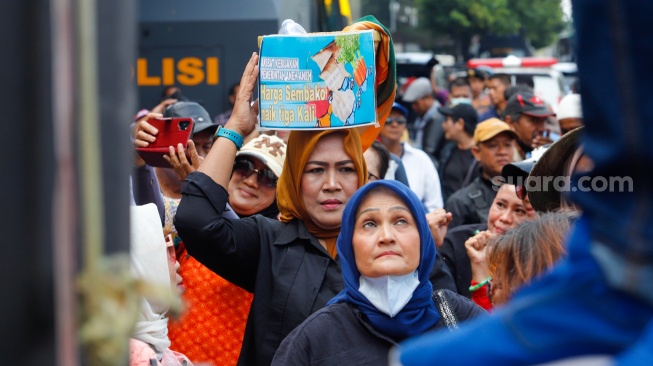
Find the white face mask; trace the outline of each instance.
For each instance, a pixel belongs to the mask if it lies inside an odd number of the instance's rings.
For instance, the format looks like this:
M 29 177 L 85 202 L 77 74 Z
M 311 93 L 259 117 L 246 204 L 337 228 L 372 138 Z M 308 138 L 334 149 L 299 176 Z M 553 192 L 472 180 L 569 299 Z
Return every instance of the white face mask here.
M 458 97 L 460 98 L 452 98 L 450 101 L 449 107 L 452 108 L 457 105 L 460 104 L 471 104 L 472 102 L 472 100 L 468 98 Z
M 377 278 L 369 278 L 361 275 L 359 280 L 360 284 L 359 291 L 380 311 L 392 317 L 402 310 L 412 297 L 414 291 L 419 284 L 418 275 L 417 270 L 412 273 L 400 276 L 392 276 L 388 275 Z

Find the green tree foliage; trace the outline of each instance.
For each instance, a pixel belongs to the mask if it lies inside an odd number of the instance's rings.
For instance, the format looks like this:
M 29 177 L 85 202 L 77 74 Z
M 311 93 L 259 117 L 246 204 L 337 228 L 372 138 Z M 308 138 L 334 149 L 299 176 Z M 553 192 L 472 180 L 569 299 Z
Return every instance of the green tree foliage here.
M 522 30 L 536 49 L 553 43 L 558 33 L 564 28 L 564 23 L 560 0 L 415 0 L 420 10 L 420 25 L 435 35 L 449 35 L 459 43 L 475 34 L 482 34 L 491 33 L 499 35 L 517 34 Z
M 535 48 L 540 48 L 551 44 L 557 37 L 558 33 L 564 29 L 565 24 L 560 1 L 556 0 L 535 0 L 525 1 L 511 0 L 515 5 L 516 12 L 521 20 L 524 30 Z
M 385 0 L 361 0 L 361 9 L 362 15 L 372 15 L 376 17 L 382 24 L 389 28 L 390 26 L 389 1 Z

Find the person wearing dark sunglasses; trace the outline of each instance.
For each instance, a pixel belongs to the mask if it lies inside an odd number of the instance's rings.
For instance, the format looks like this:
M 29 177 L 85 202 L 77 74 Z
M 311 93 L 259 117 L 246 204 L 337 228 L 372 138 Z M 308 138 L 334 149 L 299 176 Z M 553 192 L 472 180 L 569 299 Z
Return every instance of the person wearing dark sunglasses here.
M 187 252 L 183 242 L 176 253 L 180 263 L 180 273 L 185 280 L 186 292 L 183 297 L 184 302 L 191 304 L 181 321 L 169 324 L 169 337 L 175 350 L 182 350 L 190 358 L 210 361 L 214 364 L 235 364 L 241 349 L 244 330 L 252 300 L 252 295 L 210 270 Z M 276 220 L 279 214 L 275 195 L 277 179 L 282 170 L 286 153 L 286 145 L 279 137 L 262 134 L 246 143 L 237 154 L 226 190 L 229 194 L 226 214 L 236 214 L 242 219 L 255 215 L 260 215 Z M 217 329 L 222 333 L 222 340 L 216 348 L 216 344 L 196 335 L 205 327 Z
M 391 116 L 386 119 L 386 124 L 391 124 L 395 123 L 401 126 L 402 125 L 406 124 L 407 121 L 405 117 L 397 116 Z
M 284 163 L 286 145 L 279 137 L 267 135 L 261 135 L 243 146 L 237 155 L 233 166 L 232 175 L 227 188 L 229 195 L 229 203 L 232 209 L 242 218 L 256 214 L 261 214 L 275 219 L 279 211 L 277 207 L 275 198 L 276 190 L 276 184 Z
M 245 159 L 239 159 L 235 161 L 234 166 L 233 173 L 236 173 L 240 175 L 245 179 L 249 178 L 252 174 L 257 173 L 256 180 L 259 185 L 264 185 L 268 187 L 276 187 L 276 183 L 277 179 L 276 175 L 269 169 L 267 167 L 263 167 L 255 161 L 244 158 Z

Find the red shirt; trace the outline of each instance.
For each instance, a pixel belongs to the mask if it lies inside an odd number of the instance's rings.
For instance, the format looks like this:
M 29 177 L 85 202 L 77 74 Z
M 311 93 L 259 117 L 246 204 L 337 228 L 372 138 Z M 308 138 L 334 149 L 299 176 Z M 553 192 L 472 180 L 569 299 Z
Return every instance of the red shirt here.
M 215 365 L 236 365 L 240 353 L 247 319 L 253 295 L 225 280 L 188 255 L 182 243 L 177 253 L 180 266 L 180 271 L 186 291 L 183 298 L 188 308 L 187 312 L 178 320 L 170 320 L 168 325 L 171 348 L 186 355 L 193 363 L 209 362 Z

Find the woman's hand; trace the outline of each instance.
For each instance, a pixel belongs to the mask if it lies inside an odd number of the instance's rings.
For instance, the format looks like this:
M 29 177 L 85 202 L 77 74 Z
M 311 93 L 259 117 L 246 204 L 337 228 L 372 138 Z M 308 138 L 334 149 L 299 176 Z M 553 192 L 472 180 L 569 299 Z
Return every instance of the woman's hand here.
M 490 275 L 489 267 L 486 258 L 486 250 L 488 241 L 497 235 L 488 231 L 484 231 L 476 234 L 465 242 L 465 247 L 471 263 L 472 271 L 472 279 L 477 282 L 481 282 Z
M 135 147 L 148 147 L 150 143 L 156 142 L 156 136 L 159 131 L 153 126 L 146 121 L 151 119 L 162 118 L 162 114 L 158 113 L 149 113 L 135 124 L 133 133 L 134 135 L 134 143 L 133 141 Z
M 155 142 L 158 131 L 156 128 L 147 122 L 149 119 L 162 118 L 161 113 L 156 113 L 150 112 L 133 125 L 133 129 L 132 133 L 134 138 L 133 143 L 134 147 L 147 147 L 151 143 Z M 135 158 L 134 167 L 142 167 L 146 165 L 146 163 L 138 154 L 134 154 Z
M 170 164 L 181 181 L 184 181 L 188 175 L 198 169 L 203 159 L 198 153 L 192 140 L 188 140 L 187 144 L 188 152 L 190 156 L 191 162 L 188 161 L 182 144 L 178 144 L 177 150 L 172 146 L 169 147 L 169 155 L 164 155 L 164 159 Z
M 242 76 L 240 83 L 240 88 L 235 101 L 232 113 L 225 127 L 239 133 L 244 138 L 250 134 L 256 126 L 258 113 L 258 103 L 252 100 L 254 89 L 257 85 L 257 80 L 259 68 L 258 67 L 259 56 L 255 53 L 253 53 Z
M 449 225 L 452 219 L 452 214 L 447 212 L 441 208 L 427 214 L 426 217 L 429 227 L 437 248 L 440 248 L 442 245 L 447 232 L 448 225 Z

